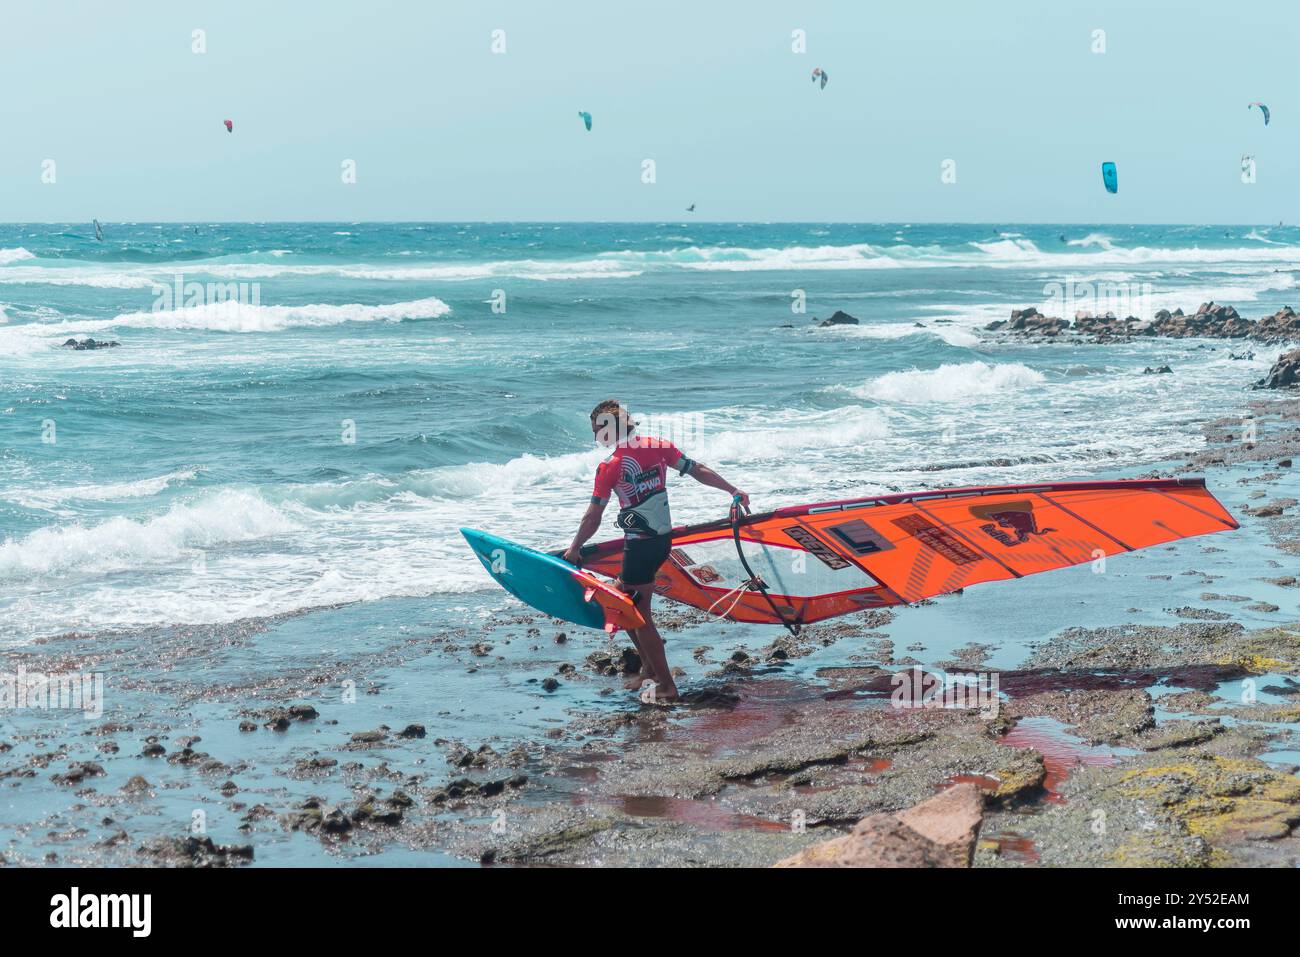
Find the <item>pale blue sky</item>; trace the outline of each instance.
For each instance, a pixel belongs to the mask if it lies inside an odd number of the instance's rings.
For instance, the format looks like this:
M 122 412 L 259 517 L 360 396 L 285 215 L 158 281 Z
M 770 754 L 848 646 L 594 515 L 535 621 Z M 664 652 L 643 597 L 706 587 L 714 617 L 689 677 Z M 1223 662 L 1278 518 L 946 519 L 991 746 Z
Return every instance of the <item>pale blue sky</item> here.
M 5 0 L 0 44 L 5 94 L 0 109 L 0 220 L 677 220 L 691 201 L 704 220 L 1273 223 L 1300 219 L 1300 88 L 1294 65 L 1300 6 L 1291 2 L 1008 0 L 879 3 L 788 0 L 421 2 L 417 0 L 154 2 L 121 3 Z M 1120 194 L 1106 195 L 1098 171 L 1103 159 L 1119 164 Z M 1258 183 L 1246 187 L 1238 178 L 1243 151 L 1257 155 Z M 957 184 L 940 183 L 940 162 L 957 160 Z M 357 185 L 340 183 L 342 160 L 357 161 Z M 794 28 L 807 30 L 808 54 L 790 52 Z M 505 29 L 508 53 L 491 55 L 490 33 Z M 194 28 L 207 30 L 207 54 L 190 53 Z M 657 184 L 640 183 L 644 158 L 657 161 Z M 57 184 L 40 183 L 41 162 L 57 161 Z M 1091 53 L 1091 32 L 1106 30 L 1107 53 Z M 808 79 L 815 65 L 831 75 L 825 92 Z M 1266 130 L 1252 100 L 1268 102 L 1274 121 Z M 594 132 L 583 131 L 578 110 L 594 114 Z

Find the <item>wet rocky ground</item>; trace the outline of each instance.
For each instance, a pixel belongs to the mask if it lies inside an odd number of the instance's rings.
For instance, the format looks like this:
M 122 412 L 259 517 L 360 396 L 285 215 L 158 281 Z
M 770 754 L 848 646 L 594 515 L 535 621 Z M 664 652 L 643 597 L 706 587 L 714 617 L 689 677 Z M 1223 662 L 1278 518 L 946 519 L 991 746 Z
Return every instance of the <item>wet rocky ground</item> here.
M 3 671 L 103 673 L 108 694 L 102 716 L 30 709 L 5 712 L 0 725 L 0 864 L 255 866 L 259 864 L 769 866 L 844 834 L 867 817 L 886 835 L 897 815 L 958 784 L 974 785 L 982 802 L 973 866 L 1294 866 L 1300 863 L 1300 564 L 1300 484 L 1291 463 L 1300 446 L 1300 400 L 1268 397 L 1239 415 L 1207 424 L 1205 450 L 1164 472 L 1204 474 L 1243 528 L 1114 559 L 1105 575 L 1074 569 L 809 628 L 797 639 L 665 605 L 662 623 L 687 696 L 674 708 L 642 703 L 622 682 L 637 663 L 630 648 L 483 596 L 463 596 L 453 609 L 410 600 L 330 609 L 349 638 L 326 637 L 317 614 L 115 636 L 61 635 L 3 657 Z M 934 675 L 958 684 L 977 674 L 997 678 L 998 697 L 980 709 L 896 698 L 896 675 Z

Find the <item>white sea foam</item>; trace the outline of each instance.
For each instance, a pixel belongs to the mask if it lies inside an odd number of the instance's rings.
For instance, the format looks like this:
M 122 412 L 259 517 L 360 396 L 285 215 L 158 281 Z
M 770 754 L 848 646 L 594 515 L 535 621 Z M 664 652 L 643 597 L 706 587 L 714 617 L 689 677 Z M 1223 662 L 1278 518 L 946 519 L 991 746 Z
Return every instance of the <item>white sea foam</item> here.
M 289 533 L 296 528 L 295 523 L 253 493 L 225 489 L 189 504 L 176 504 L 154 518 L 139 521 L 120 517 L 96 524 L 55 525 L 39 529 L 19 539 L 7 539 L 0 543 L 0 581 L 14 581 L 70 571 L 102 573 L 188 558 L 191 551 Z
M 149 289 L 158 281 L 145 273 L 93 267 L 67 267 L 17 266 L 0 269 L 0 284 L 11 285 L 28 285 L 37 284 L 112 289 Z M 170 275 L 175 272 L 174 268 L 167 271 Z
M 390 322 L 439 318 L 452 311 L 441 299 L 431 297 L 422 300 L 373 305 L 351 304 L 307 304 L 295 306 L 255 305 L 232 300 L 167 310 L 126 313 L 107 320 L 71 319 L 54 322 L 33 322 L 5 325 L 0 331 L 0 355 L 29 355 L 59 346 L 69 337 L 96 334 L 119 328 L 135 328 L 165 330 L 195 330 L 238 333 L 270 333 L 292 328 L 333 326 L 351 322 Z
M 957 364 L 945 364 L 931 370 L 912 370 L 887 373 L 862 386 L 852 387 L 833 387 L 862 398 L 901 403 L 947 403 L 987 396 L 1002 396 L 1014 391 L 1043 384 L 1046 380 L 1043 374 L 1020 363 L 990 364 L 979 361 Z
M 1117 246 L 1110 236 L 1097 232 L 1070 241 L 1056 251 L 1042 249 L 1025 237 L 1010 232 L 991 242 L 972 242 L 956 246 L 854 243 L 838 245 L 771 247 L 703 247 L 692 245 L 652 251 L 614 250 L 575 260 L 510 259 L 481 262 L 432 262 L 398 266 L 371 263 L 323 264 L 212 262 L 131 266 L 10 266 L 0 271 L 0 283 L 79 285 L 101 288 L 147 288 L 170 279 L 179 270 L 188 275 L 243 280 L 299 276 L 325 276 L 373 281 L 426 282 L 516 278 L 536 281 L 629 278 L 650 271 L 675 270 L 729 272 L 897 269 L 902 268 L 1003 268 L 1046 269 L 1070 272 L 1185 265 L 1219 269 L 1235 265 L 1293 267 L 1300 255 L 1296 246 L 1274 243 L 1255 233 L 1245 237 L 1265 245 L 1210 247 Z M 14 261 L 33 258 L 26 249 L 0 250 Z
M 1106 250 L 1110 250 L 1115 248 L 1114 244 L 1110 237 L 1100 233 L 1091 233 L 1083 238 L 1068 240 L 1066 246 L 1089 248 L 1098 248 Z
M 725 424 L 703 436 L 698 448 L 683 450 L 701 461 L 732 464 L 784 461 L 821 450 L 858 449 L 870 441 L 887 437 L 890 433 L 889 423 L 882 411 L 854 406 L 793 416 L 748 417 L 734 425 Z
M 5 265 L 15 262 L 36 258 L 33 254 L 24 248 L 20 247 L 14 248 L 0 248 L 0 265 Z
M 198 469 L 185 469 L 162 475 L 128 482 L 75 486 L 9 490 L 4 493 L 4 497 L 24 507 L 38 509 L 54 509 L 61 506 L 85 502 L 117 501 L 154 495 L 175 483 L 190 481 L 197 477 Z
M 423 300 L 374 305 L 348 304 L 341 305 L 309 304 L 296 306 L 256 305 L 231 300 L 166 310 L 122 314 L 110 321 L 108 325 L 170 330 L 185 329 L 231 332 L 272 332 L 294 327 L 330 326 L 350 322 L 390 321 L 437 318 L 450 313 L 450 307 L 441 300 L 431 297 Z

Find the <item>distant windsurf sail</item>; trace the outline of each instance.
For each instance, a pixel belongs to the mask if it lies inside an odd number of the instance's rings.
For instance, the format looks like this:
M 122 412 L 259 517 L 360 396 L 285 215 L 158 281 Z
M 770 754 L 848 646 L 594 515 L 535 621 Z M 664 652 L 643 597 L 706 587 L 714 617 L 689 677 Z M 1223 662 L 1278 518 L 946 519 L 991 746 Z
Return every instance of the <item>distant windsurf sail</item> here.
M 656 594 L 742 622 L 798 626 L 867 609 L 913 603 L 984 582 L 1016 579 L 1199 535 L 1234 529 L 1239 525 L 1206 488 L 1204 479 L 1138 479 L 949 489 L 821 503 L 674 529 L 671 555 L 661 568 L 655 584 Z M 583 567 L 613 578 L 621 569 L 622 539 L 584 548 Z

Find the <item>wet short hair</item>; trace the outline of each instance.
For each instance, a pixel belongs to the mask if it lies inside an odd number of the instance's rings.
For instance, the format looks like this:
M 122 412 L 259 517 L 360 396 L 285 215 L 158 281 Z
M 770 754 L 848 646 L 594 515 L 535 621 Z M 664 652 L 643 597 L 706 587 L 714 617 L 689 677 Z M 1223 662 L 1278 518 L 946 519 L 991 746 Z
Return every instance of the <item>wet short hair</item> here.
M 606 399 L 597 404 L 591 413 L 590 417 L 593 429 L 611 430 L 617 428 L 618 439 L 624 439 L 635 430 L 636 424 L 631 418 L 625 407 L 616 399 Z

